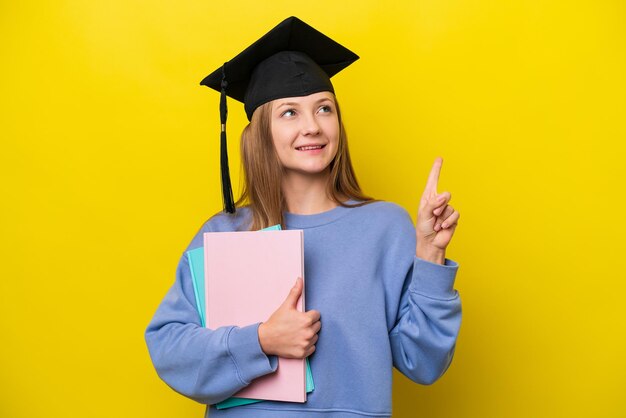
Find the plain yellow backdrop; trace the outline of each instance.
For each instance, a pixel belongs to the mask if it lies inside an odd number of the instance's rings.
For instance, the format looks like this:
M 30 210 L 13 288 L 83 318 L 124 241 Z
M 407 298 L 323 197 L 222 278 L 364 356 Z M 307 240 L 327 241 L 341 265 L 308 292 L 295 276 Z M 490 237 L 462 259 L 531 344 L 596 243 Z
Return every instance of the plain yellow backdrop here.
M 178 258 L 202 223 L 222 207 L 219 185 L 219 93 L 199 85 L 201 79 L 289 15 L 295 15 L 355 51 L 362 58 L 332 79 L 342 107 L 356 172 L 365 193 L 403 205 L 414 216 L 434 157 L 444 157 L 438 192 L 449 191 L 462 217 L 446 255 L 460 263 L 456 286 L 462 296 L 464 316 L 454 361 L 445 375 L 432 386 L 417 386 L 396 371 L 394 377 L 394 417 L 626 417 L 625 277 L 623 269 L 626 90 L 626 7 L 624 1 L 470 1 L 236 2 L 111 0 L 107 1 L 5 1 L 0 4 L 0 137 L 2 277 L 0 281 L 0 416 L 10 418 L 63 417 L 201 417 L 205 407 L 172 391 L 155 374 L 144 341 L 144 330 L 173 279 Z M 236 197 L 240 191 L 239 134 L 247 122 L 241 103 L 229 100 L 229 157 Z

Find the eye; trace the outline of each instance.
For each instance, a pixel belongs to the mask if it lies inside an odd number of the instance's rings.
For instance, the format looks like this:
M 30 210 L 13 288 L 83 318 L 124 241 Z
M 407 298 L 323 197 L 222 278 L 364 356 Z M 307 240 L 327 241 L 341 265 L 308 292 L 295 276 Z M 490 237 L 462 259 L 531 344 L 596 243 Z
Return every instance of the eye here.
M 325 105 L 320 108 L 322 110 L 326 109 L 325 110 L 324 113 L 328 113 L 332 112 L 332 108 L 328 105 Z
M 287 109 L 286 111 L 281 114 L 281 118 L 282 117 L 289 113 L 290 112 L 294 114 L 295 114 L 295 110 L 293 109 Z

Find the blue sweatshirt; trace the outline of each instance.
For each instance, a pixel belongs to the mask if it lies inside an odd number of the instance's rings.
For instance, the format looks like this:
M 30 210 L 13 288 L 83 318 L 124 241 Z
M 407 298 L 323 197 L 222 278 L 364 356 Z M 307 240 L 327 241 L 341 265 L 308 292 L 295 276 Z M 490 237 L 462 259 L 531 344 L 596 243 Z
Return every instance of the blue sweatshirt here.
M 416 232 L 411 217 L 405 209 L 395 203 L 380 201 L 353 208 L 337 207 L 318 214 L 302 215 L 285 212 L 286 229 L 303 229 L 304 238 L 306 310 L 318 310 L 321 315 L 321 326 L 315 352 L 309 357 L 315 388 L 304 403 L 266 401 L 220 410 L 211 405 L 230 397 L 256 378 L 276 371 L 277 358 L 262 351 L 258 338 L 258 323 L 242 327 L 228 326 L 212 329 L 202 328 L 197 309 L 187 257 L 182 254 L 177 268 L 175 281 L 163 299 L 146 330 L 145 337 L 152 361 L 159 376 L 175 391 L 207 406 L 206 412 L 211 418 L 230 417 L 283 418 L 292 417 L 390 417 L 392 410 L 392 366 L 417 383 L 431 385 L 446 371 L 451 362 L 461 321 L 461 300 L 453 285 L 459 264 L 446 258 L 443 265 L 416 258 Z M 185 251 L 203 246 L 203 232 L 248 230 L 250 208 L 242 207 L 234 214 L 220 213 L 205 222 Z

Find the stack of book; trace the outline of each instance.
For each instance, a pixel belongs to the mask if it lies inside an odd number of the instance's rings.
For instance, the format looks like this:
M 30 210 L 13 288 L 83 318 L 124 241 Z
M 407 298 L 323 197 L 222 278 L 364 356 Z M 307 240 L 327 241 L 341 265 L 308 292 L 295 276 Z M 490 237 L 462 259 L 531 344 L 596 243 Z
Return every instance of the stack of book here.
M 266 321 L 283 302 L 298 277 L 304 278 L 304 250 L 302 230 L 281 230 L 278 224 L 261 231 L 223 232 L 204 232 L 204 246 L 186 252 L 191 271 L 197 308 L 203 326 L 213 329 L 223 326 L 244 326 Z M 258 378 L 228 399 L 215 405 L 220 409 L 269 400 L 295 402 L 306 402 L 306 395 L 315 389 L 308 359 L 290 359 L 279 357 L 277 371 Z M 304 313 L 305 288 L 296 308 Z

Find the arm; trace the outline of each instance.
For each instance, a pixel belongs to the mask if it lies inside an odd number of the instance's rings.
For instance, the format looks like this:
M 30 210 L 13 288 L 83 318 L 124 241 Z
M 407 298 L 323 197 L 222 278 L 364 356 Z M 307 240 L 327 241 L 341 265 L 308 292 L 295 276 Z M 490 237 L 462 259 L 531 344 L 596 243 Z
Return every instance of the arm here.
M 399 309 L 396 322 L 390 332 L 390 338 L 394 365 L 405 375 L 418 383 L 431 384 L 444 374 L 451 363 L 461 322 L 461 302 L 458 293 L 453 287 L 458 266 L 456 262 L 445 258 L 445 250 L 454 234 L 460 214 L 447 204 L 451 197 L 449 192 L 437 193 L 437 186 L 443 159 L 437 156 L 431 169 L 427 183 L 420 201 L 415 231 L 415 241 L 411 243 L 416 252 L 402 287 Z
M 420 384 L 432 384 L 442 376 L 448 368 L 452 360 L 461 321 L 461 302 L 458 292 L 452 288 L 459 264 L 449 259 L 445 259 L 445 264 L 438 264 L 421 258 L 415 257 L 403 286 L 397 322 L 389 333 L 394 366 L 410 379 Z
M 159 376 L 175 391 L 198 402 L 206 404 L 214 404 L 226 399 L 246 386 L 255 378 L 277 371 L 277 356 L 267 356 L 261 349 L 258 337 L 258 323 L 243 327 L 230 326 L 211 329 L 202 327 L 196 306 L 188 259 L 183 255 L 180 259 L 176 273 L 176 280 L 160 304 L 145 332 L 145 338 L 152 361 Z

